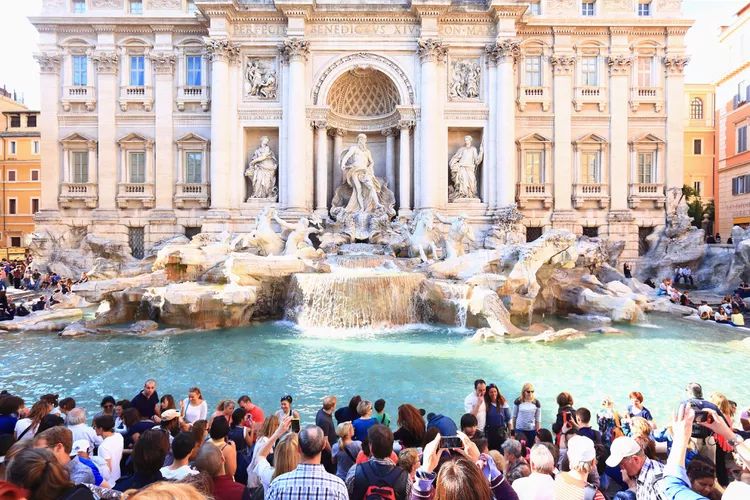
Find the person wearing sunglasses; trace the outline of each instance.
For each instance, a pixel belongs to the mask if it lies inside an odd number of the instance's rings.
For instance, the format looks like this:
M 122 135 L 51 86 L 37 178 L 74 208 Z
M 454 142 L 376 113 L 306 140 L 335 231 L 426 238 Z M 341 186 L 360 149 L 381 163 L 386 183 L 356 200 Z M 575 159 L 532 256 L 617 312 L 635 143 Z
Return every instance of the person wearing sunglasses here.
M 522 388 L 521 396 L 514 401 L 514 405 L 511 432 L 514 433 L 522 433 L 526 435 L 526 443 L 532 445 L 535 441 L 537 430 L 541 428 L 541 405 L 535 396 L 535 389 L 531 383 L 525 383 Z

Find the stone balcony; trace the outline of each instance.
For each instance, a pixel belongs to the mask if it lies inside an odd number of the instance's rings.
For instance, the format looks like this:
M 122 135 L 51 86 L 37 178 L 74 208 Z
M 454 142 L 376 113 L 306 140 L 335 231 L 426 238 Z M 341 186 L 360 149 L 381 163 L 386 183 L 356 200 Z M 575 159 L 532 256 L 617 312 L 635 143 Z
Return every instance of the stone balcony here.
M 636 112 L 641 104 L 652 104 L 656 113 L 660 112 L 664 105 L 664 95 L 662 87 L 632 87 L 631 92 L 630 103 L 631 111 Z
M 572 201 L 575 208 L 580 208 L 588 201 L 598 202 L 599 208 L 604 209 L 607 207 L 609 200 L 609 193 L 607 184 L 597 183 L 595 184 L 573 184 L 573 190 Z
M 210 185 L 206 183 L 195 184 L 179 183 L 176 186 L 176 191 L 174 199 L 175 205 L 178 208 L 184 208 L 190 205 L 196 205 L 202 208 L 208 208 L 210 204 Z
M 538 103 L 542 104 L 542 108 L 545 112 L 549 110 L 551 105 L 551 95 L 549 87 L 539 86 L 540 87 L 532 86 L 526 86 L 522 85 L 518 87 L 518 94 L 517 103 L 519 110 L 523 112 L 528 103 Z
M 210 87 L 206 86 L 179 86 L 177 91 L 176 104 L 179 111 L 184 111 L 186 103 L 196 103 L 200 104 L 202 110 L 205 112 L 209 111 L 210 103 Z
M 154 195 L 154 183 L 118 183 L 118 193 L 116 198 L 116 202 L 119 208 L 124 208 L 141 206 L 144 208 L 153 208 L 155 200 Z
M 61 101 L 63 110 L 67 112 L 71 110 L 71 104 L 78 103 L 84 104 L 88 112 L 94 111 L 96 100 L 96 89 L 92 86 L 63 86 L 63 95 Z
M 517 187 L 517 200 L 519 208 L 529 208 L 534 202 L 541 203 L 545 209 L 551 208 L 553 200 L 552 188 L 552 184 L 531 184 L 519 183 Z
M 146 112 L 150 112 L 153 108 L 154 99 L 153 96 L 153 87 L 149 86 L 135 86 L 123 85 L 120 89 L 120 97 L 119 101 L 120 107 L 123 112 L 127 111 L 130 104 L 142 104 Z
M 59 202 L 62 207 L 67 208 L 75 208 L 84 205 L 88 208 L 96 208 L 98 199 L 98 186 L 94 183 L 61 183 L 61 193 L 59 196 Z
M 599 87 L 583 86 L 581 87 L 575 87 L 573 104 L 576 111 L 581 111 L 584 104 L 594 104 L 598 105 L 599 111 L 603 113 L 606 109 L 608 101 L 608 92 L 606 87 Z
M 660 183 L 652 184 L 638 184 L 634 183 L 630 185 L 628 202 L 631 209 L 637 209 L 642 202 L 649 202 L 653 203 L 655 208 L 663 208 L 666 201 L 666 196 L 664 190 L 664 185 Z

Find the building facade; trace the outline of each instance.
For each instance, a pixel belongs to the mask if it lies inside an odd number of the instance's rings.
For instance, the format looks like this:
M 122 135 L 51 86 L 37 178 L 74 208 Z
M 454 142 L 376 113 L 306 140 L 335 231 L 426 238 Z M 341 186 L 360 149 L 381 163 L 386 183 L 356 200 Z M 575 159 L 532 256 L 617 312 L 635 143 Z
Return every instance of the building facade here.
M 686 84 L 685 89 L 684 134 L 684 185 L 691 187 L 700 195 L 701 200 L 704 204 L 716 198 L 714 177 L 715 153 L 715 87 L 711 84 Z
M 717 160 L 719 202 L 716 204 L 718 225 L 717 230 L 725 240 L 729 237 L 733 225 L 750 223 L 750 151 L 748 151 L 748 125 L 750 125 L 750 87 L 750 3 L 735 15 L 731 25 L 722 27 L 719 37 L 721 52 L 729 55 L 716 82 Z
M 377 176 L 393 191 L 398 215 L 409 216 L 416 210 L 432 208 L 449 215 L 466 213 L 478 232 L 491 228 L 498 209 L 517 202 L 523 213 L 528 240 L 553 227 L 626 241 L 625 258 L 636 258 L 640 241 L 664 221 L 666 189 L 683 185 L 685 34 L 691 23 L 680 16 L 680 0 L 503 0 L 378 0 L 360 5 L 337 0 L 194 0 L 45 0 L 42 16 L 31 20 L 39 31 L 42 99 L 43 204 L 37 220 L 41 227 L 82 226 L 102 236 L 129 242 L 136 253 L 175 233 L 250 231 L 261 208 L 273 203 L 285 219 L 311 213 L 328 214 L 337 187 L 348 179 L 340 165 L 341 155 L 365 133 Z M 480 152 L 474 197 L 457 199 L 449 162 L 468 134 Z M 259 171 L 267 189 L 255 190 Z M 266 170 L 255 169 L 260 154 Z
M 34 231 L 34 215 L 39 211 L 41 203 L 41 138 L 39 124 L 40 119 L 39 112 L 29 110 L 26 106 L 10 97 L 9 93 L 5 92 L 0 95 L 0 169 L 2 176 L 2 207 L 0 211 L 2 219 L 2 229 L 0 233 L 0 246 L 6 248 L 18 248 L 23 246 L 24 237 Z

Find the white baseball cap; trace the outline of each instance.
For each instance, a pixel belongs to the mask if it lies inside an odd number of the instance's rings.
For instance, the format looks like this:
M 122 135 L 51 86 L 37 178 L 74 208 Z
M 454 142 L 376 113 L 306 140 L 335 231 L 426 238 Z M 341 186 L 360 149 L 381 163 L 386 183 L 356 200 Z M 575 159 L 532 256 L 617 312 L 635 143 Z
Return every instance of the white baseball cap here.
M 80 439 L 82 440 L 77 440 L 73 443 L 71 453 L 70 451 L 70 456 L 74 456 L 81 452 L 88 452 L 90 445 L 89 441 L 85 439 Z
M 160 418 L 165 421 L 173 420 L 173 419 L 177 418 L 181 415 L 180 414 L 177 410 L 173 409 L 169 409 L 161 413 Z
M 568 446 L 567 453 L 571 467 L 582 462 L 589 462 L 595 459 L 596 454 L 593 441 L 589 437 L 575 435 L 567 443 Z
M 610 449 L 610 457 L 607 458 L 606 465 L 610 467 L 618 467 L 620 463 L 623 459 L 637 454 L 641 452 L 641 448 L 637 441 L 631 437 L 621 436 L 614 440 Z

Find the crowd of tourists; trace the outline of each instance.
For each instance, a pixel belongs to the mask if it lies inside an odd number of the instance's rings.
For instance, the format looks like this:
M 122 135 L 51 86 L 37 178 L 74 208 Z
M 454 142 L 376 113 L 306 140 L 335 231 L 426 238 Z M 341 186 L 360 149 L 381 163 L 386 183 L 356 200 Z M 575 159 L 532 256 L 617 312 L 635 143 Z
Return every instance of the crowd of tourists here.
M 159 396 L 152 379 L 130 400 L 104 396 L 94 418 L 72 398 L 47 393 L 29 407 L 20 395 L 0 393 L 0 500 L 166 499 L 269 500 L 403 500 L 422 499 L 445 500 L 651 500 L 750 499 L 750 447 L 743 439 L 750 429 L 749 415 L 721 393 L 712 393 L 707 400 L 699 383 L 688 384 L 672 419 L 656 423 L 640 392 L 631 392 L 626 410 L 619 411 L 612 396 L 604 397 L 599 408 L 576 407 L 573 396 L 565 391 L 557 396 L 557 418 L 547 426 L 542 426 L 542 404 L 531 383 L 524 384 L 518 397 L 505 397 L 496 384 L 477 379 L 463 403 L 463 414 L 458 423 L 446 415 L 430 413 L 404 402 L 391 414 L 384 399 L 373 402 L 357 395 L 340 408 L 336 396 L 326 396 L 313 422 L 301 422 L 291 394 L 281 397 L 278 409 L 265 412 L 246 395 L 220 401 L 212 411 L 198 387 L 190 387 L 185 397 Z
M 13 261 L 7 260 L 0 262 L 0 321 L 6 321 L 21 317 L 28 316 L 31 312 L 45 310 L 63 300 L 63 296 L 70 292 L 74 284 L 83 283 L 88 281 L 87 273 L 82 273 L 79 279 L 75 281 L 71 278 L 64 278 L 53 272 L 41 273 L 38 268 L 33 266 L 33 260 L 31 256 L 23 260 L 17 259 Z M 7 291 L 12 287 L 17 290 L 37 292 L 42 294 L 37 297 L 15 303 Z

